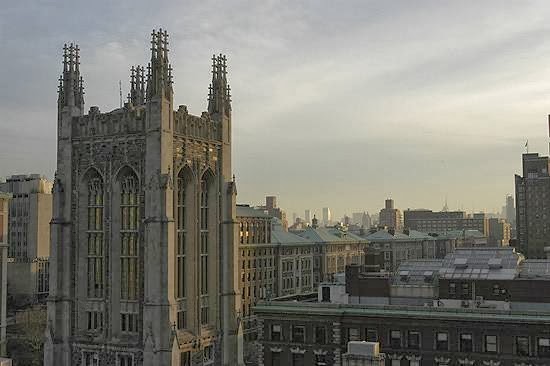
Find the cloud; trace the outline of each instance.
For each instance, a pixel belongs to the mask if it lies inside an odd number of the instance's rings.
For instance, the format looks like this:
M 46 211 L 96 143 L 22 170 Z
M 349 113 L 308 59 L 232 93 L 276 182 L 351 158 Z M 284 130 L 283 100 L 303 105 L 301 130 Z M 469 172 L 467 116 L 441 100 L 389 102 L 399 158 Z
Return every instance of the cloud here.
M 331 206 L 337 216 L 359 209 L 378 210 L 387 196 L 394 196 L 397 206 L 440 208 L 445 195 L 467 207 L 497 209 L 513 188 L 513 174 L 518 171 L 524 139 L 529 138 L 533 149 L 546 150 L 545 136 L 550 70 L 545 61 L 550 56 L 550 43 L 547 39 L 549 6 L 545 1 L 519 2 L 363 1 L 213 1 L 190 2 L 168 1 L 96 1 L 26 0 L 4 4 L 0 11 L 0 40 L 5 56 L 0 63 L 0 176 L 17 173 L 36 172 L 52 176 L 55 168 L 56 86 L 61 67 L 60 52 L 64 41 L 80 43 L 87 106 L 98 105 L 103 112 L 119 106 L 118 81 L 122 81 L 124 96 L 128 88 L 129 66 L 148 63 L 149 55 L 149 33 L 153 28 L 164 27 L 170 32 L 171 56 L 175 77 L 175 104 L 186 104 L 196 115 L 206 108 L 211 53 L 227 52 L 234 103 L 234 165 L 239 183 L 239 201 L 257 203 L 267 194 L 277 193 L 289 212 L 302 212 L 304 208 Z

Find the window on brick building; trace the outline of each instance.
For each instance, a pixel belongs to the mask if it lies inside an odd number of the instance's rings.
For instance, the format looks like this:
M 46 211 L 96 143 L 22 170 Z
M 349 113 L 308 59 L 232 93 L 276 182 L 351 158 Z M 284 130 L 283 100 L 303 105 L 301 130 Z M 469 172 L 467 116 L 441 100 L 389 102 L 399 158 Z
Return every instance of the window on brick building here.
M 460 351 L 463 352 L 472 352 L 473 348 L 473 343 L 472 334 L 468 333 L 462 333 L 464 334 L 460 334 Z
M 297 343 L 304 343 L 305 341 L 305 326 L 299 325 L 293 325 L 292 328 L 292 342 Z
M 436 337 L 436 350 L 441 351 L 448 351 L 449 346 L 448 333 L 446 332 L 437 332 Z
M 409 331 L 408 334 L 408 348 L 415 349 L 419 349 L 420 347 L 420 333 L 417 331 Z
M 378 342 L 378 333 L 376 329 L 367 329 L 366 332 L 366 341 L 371 342 Z
M 326 342 L 326 328 L 323 326 L 316 326 L 315 329 L 315 344 L 319 345 L 321 344 L 325 344 Z
M 549 357 L 550 355 L 550 338 L 545 338 L 547 337 L 541 338 L 543 337 L 537 339 L 537 356 L 541 357 Z
M 521 356 L 529 356 L 529 337 L 523 336 L 517 336 L 515 340 L 516 351 L 516 355 Z
M 300 353 L 293 353 L 292 356 L 292 366 L 305 366 L 304 359 L 304 354 Z
M 497 351 L 497 336 L 495 335 L 486 335 L 485 338 L 485 351 L 491 353 L 496 353 Z
M 349 342 L 350 341 L 359 341 L 360 339 L 360 330 L 359 328 L 351 327 L 353 328 L 348 328 L 347 337 Z
M 391 348 L 398 349 L 399 349 L 402 347 L 401 336 L 401 331 L 397 330 L 391 330 L 390 333 L 390 344 Z
M 280 324 L 272 324 L 271 327 L 271 340 L 274 341 L 281 341 L 283 340 L 281 326 Z

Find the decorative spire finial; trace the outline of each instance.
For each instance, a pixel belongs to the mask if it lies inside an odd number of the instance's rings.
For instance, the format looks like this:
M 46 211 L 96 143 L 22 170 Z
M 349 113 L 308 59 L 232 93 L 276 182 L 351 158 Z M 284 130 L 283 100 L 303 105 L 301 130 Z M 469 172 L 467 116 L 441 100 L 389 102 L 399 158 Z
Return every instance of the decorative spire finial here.
M 84 104 L 84 92 L 83 79 L 80 75 L 79 67 L 80 63 L 79 46 L 73 43 L 67 44 L 66 42 L 63 46 L 62 62 L 63 66 L 63 72 L 59 79 L 58 92 L 59 93 L 58 102 L 59 107 L 70 106 L 79 107 L 83 112 Z
M 221 113 L 229 114 L 231 109 L 231 98 L 230 89 L 227 80 L 227 57 L 221 53 L 217 55 L 213 55 L 212 60 L 212 81 L 209 87 L 208 100 L 208 110 L 210 114 Z
M 147 100 L 155 96 L 163 96 L 167 98 L 172 98 L 172 86 L 173 82 L 172 75 L 172 69 L 168 61 L 168 32 L 160 27 L 158 31 L 153 30 L 151 34 L 151 61 L 148 67 L 147 82 Z

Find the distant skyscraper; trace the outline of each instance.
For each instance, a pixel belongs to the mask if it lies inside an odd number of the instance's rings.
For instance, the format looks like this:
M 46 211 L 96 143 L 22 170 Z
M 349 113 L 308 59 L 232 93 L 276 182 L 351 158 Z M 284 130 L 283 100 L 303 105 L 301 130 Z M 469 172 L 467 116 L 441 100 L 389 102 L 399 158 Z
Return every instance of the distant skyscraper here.
M 326 207 L 325 206 L 322 210 L 323 219 L 323 223 L 326 227 L 326 225 L 330 225 L 332 220 L 331 216 L 331 212 L 330 208 Z
M 548 202 L 550 195 L 550 178 L 549 171 L 550 165 L 549 158 L 541 156 L 537 153 L 528 153 L 522 155 L 523 171 L 523 176 L 515 175 L 516 205 L 516 222 L 517 242 L 518 250 L 529 258 L 545 258 L 544 247 L 550 245 L 549 235 L 550 231 L 550 206 Z
M 357 213 L 353 213 L 352 216 L 352 224 L 355 224 L 361 226 L 365 228 L 369 228 L 371 225 L 371 218 L 367 212 L 359 212 Z
M 277 197 L 275 196 L 266 196 L 266 203 L 265 208 L 268 213 L 270 216 L 279 218 L 281 220 L 283 228 L 286 230 L 288 229 L 288 222 L 286 214 L 287 213 L 277 206 Z M 293 225 L 295 220 L 295 218 L 292 223 Z
M 506 199 L 505 214 L 505 219 L 513 226 L 511 227 L 515 227 L 516 217 L 516 213 L 514 203 L 514 199 L 512 195 L 507 195 Z
M 309 209 L 306 209 L 305 211 L 304 220 L 305 218 L 305 223 L 307 224 L 311 224 L 311 213 Z
M 503 219 L 497 218 L 489 218 L 488 223 L 489 233 L 487 243 L 491 246 L 507 246 L 511 238 L 511 227 L 510 223 Z
M 400 210 L 395 209 L 393 199 L 386 199 L 385 204 L 385 208 L 380 210 L 379 219 L 379 225 L 394 229 L 398 231 L 402 229 L 402 218 Z
M 277 197 L 275 196 L 266 196 L 266 208 L 268 211 L 277 208 Z

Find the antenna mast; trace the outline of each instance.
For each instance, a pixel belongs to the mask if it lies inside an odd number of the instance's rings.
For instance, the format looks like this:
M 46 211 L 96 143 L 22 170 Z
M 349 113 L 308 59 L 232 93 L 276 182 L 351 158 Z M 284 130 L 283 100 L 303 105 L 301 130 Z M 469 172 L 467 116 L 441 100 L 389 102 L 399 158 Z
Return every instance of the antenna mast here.
M 124 107 L 123 106 L 122 95 L 122 91 L 121 80 L 119 80 L 119 94 L 120 104 L 120 108 Z

